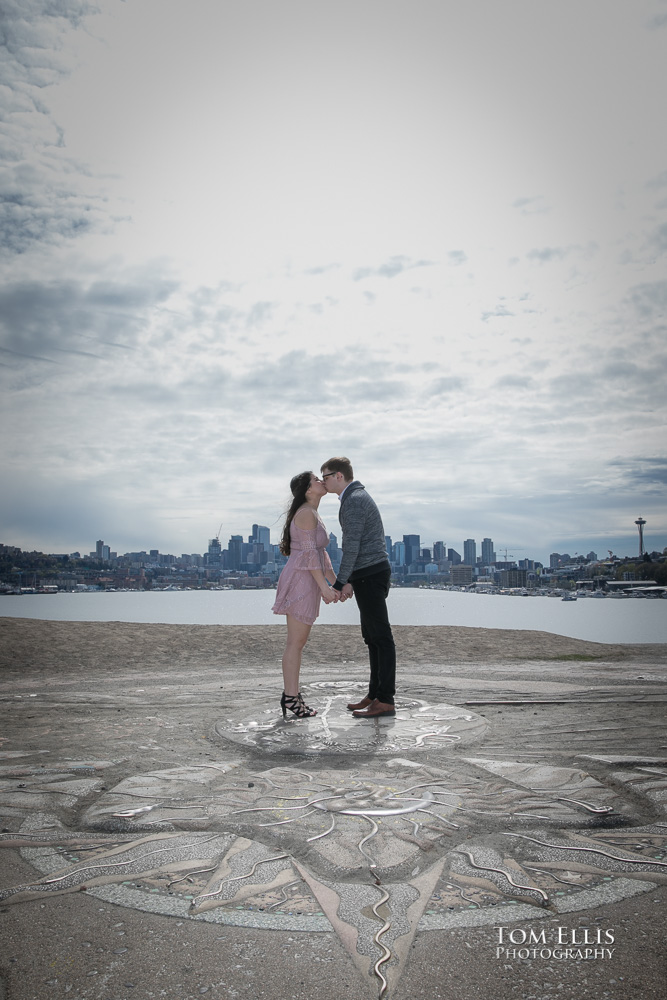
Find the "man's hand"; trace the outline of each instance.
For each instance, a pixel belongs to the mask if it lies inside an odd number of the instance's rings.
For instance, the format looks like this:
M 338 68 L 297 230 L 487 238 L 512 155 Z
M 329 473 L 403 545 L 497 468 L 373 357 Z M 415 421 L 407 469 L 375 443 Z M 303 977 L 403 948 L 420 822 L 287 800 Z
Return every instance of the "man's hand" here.
M 346 583 L 340 592 L 340 600 L 345 601 L 353 596 L 353 588 L 350 583 Z

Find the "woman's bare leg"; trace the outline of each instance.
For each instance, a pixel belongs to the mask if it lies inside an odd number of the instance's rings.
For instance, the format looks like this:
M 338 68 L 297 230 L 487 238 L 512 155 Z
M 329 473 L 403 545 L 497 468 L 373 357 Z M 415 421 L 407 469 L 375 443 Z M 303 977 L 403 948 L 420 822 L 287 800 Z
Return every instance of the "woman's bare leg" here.
M 291 615 L 287 613 L 287 639 L 282 661 L 282 667 L 284 682 L 284 693 L 289 696 L 296 696 L 299 692 L 299 678 L 301 663 L 301 655 L 310 633 L 312 626 L 299 621 Z

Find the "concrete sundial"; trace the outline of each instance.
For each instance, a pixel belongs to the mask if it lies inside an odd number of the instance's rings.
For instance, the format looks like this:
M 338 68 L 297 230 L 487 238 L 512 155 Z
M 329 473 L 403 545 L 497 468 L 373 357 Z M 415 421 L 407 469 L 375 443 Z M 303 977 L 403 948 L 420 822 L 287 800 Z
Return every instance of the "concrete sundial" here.
M 42 761 L 22 757 L 9 763 L 22 788 L 4 789 L 17 810 L 26 794 L 26 820 L 20 833 L 2 836 L 5 843 L 18 845 L 41 875 L 32 883 L 2 890 L 6 903 L 81 889 L 119 904 L 190 919 L 298 931 L 336 931 L 373 995 L 391 993 L 404 969 L 413 935 L 435 928 L 498 923 L 501 905 L 504 923 L 546 913 L 572 912 L 633 895 L 667 879 L 665 802 L 667 772 L 661 759 L 637 760 L 621 769 L 613 759 L 598 762 L 593 776 L 581 757 L 555 766 L 544 759 L 530 762 L 473 752 L 487 725 L 481 717 L 460 708 L 420 701 L 399 704 L 396 719 L 352 721 L 343 704 L 358 692 L 322 688 L 310 702 L 320 709 L 319 722 L 286 723 L 262 709 L 239 720 L 222 720 L 214 727 L 223 753 L 220 761 L 138 773 L 103 791 L 100 778 L 107 761 L 62 763 L 46 772 Z M 73 801 L 87 797 L 77 834 L 66 831 L 55 803 L 65 792 Z M 636 822 L 638 800 L 644 802 L 640 825 Z
M 339 755 L 367 753 L 382 754 L 401 751 L 445 748 L 454 744 L 472 742 L 482 737 L 487 724 L 480 716 L 459 707 L 445 704 L 430 704 L 422 699 L 398 702 L 396 716 L 367 720 L 355 719 L 345 707 L 348 701 L 359 696 L 357 692 L 327 691 L 334 684 L 317 686 L 324 689 L 316 702 L 309 693 L 309 702 L 318 708 L 317 716 L 298 720 L 293 716 L 286 719 L 269 709 L 242 719 L 225 719 L 216 724 L 215 731 L 219 737 L 244 746 L 278 753 L 320 755 L 328 753 Z

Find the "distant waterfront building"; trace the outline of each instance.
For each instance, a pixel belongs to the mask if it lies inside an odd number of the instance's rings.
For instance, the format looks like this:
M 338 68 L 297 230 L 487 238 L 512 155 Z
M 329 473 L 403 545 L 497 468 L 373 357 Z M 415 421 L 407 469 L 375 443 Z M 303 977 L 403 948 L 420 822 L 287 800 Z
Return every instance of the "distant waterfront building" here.
M 549 559 L 549 565 L 550 569 L 555 569 L 559 567 L 561 559 L 560 553 L 555 552 L 550 554 Z
M 270 529 L 266 526 L 256 524 L 252 524 L 252 534 L 249 539 L 249 543 L 262 545 L 267 553 L 269 552 L 270 542 Z
M 404 542 L 397 541 L 393 546 L 393 562 L 399 567 L 405 566 L 406 558 L 406 548 Z
M 206 561 L 209 566 L 220 566 L 222 562 L 222 553 L 221 544 L 218 537 L 210 539 L 208 544 L 207 559 Z
M 483 538 L 481 552 L 481 561 L 484 566 L 491 566 L 496 560 L 496 554 L 494 550 L 492 538 Z
M 590 562 L 596 562 L 598 561 L 598 557 L 596 553 L 592 551 L 591 551 L 586 555 L 586 559 Z
M 527 580 L 527 573 L 525 570 L 513 569 L 508 570 L 502 570 L 500 574 L 500 587 L 513 588 L 525 587 Z
M 263 566 L 269 561 L 269 554 L 264 545 L 258 542 L 253 542 L 249 547 L 247 562 L 252 565 Z
M 433 548 L 433 558 L 436 563 L 442 562 L 447 560 L 446 548 L 444 541 L 435 541 Z
M 111 557 L 110 545 L 105 544 L 103 540 L 97 540 L 95 552 L 90 553 L 91 557 L 104 561 L 110 561 Z
M 461 555 L 457 551 L 450 547 L 447 551 L 447 557 L 452 566 L 456 566 L 461 564 Z
M 388 557 L 391 561 L 392 553 L 392 539 L 390 535 L 385 535 L 385 547 Z
M 195 553 L 191 553 L 190 556 L 191 565 L 198 567 L 203 567 L 204 563 L 204 558 L 201 554 Z
M 342 559 L 342 553 L 338 546 L 337 537 L 334 533 L 329 533 L 329 543 L 326 549 L 329 555 L 335 573 L 337 573 Z
M 228 545 L 228 564 L 227 568 L 231 570 L 239 570 L 243 560 L 243 537 L 240 535 L 231 535 Z
M 476 543 L 475 539 L 466 539 L 464 542 L 464 547 L 463 564 L 471 566 L 475 566 L 476 562 Z
M 132 567 L 137 568 L 143 568 L 149 560 L 147 552 L 143 550 L 136 552 L 130 552 L 125 554 L 125 559 L 127 559 Z
M 179 562 L 184 568 L 193 567 L 199 567 L 203 565 L 203 560 L 201 555 L 188 553 L 181 554 Z
M 473 574 L 472 566 L 466 565 L 456 565 L 451 568 L 450 573 L 452 586 L 467 586 L 472 584 Z
M 411 565 L 418 562 L 420 549 L 420 535 L 403 535 L 403 543 L 405 546 L 405 565 L 409 567 Z

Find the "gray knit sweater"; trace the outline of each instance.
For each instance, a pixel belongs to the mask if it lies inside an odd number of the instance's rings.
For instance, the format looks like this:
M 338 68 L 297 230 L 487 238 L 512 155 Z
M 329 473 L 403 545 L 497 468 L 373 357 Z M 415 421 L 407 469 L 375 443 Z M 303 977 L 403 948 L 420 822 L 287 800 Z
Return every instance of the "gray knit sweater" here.
M 342 529 L 342 541 L 343 557 L 334 587 L 339 590 L 349 580 L 352 584 L 355 579 L 368 575 L 370 570 L 374 572 L 389 568 L 383 524 L 377 506 L 360 482 L 355 480 L 345 489 L 340 505 L 339 518 Z

